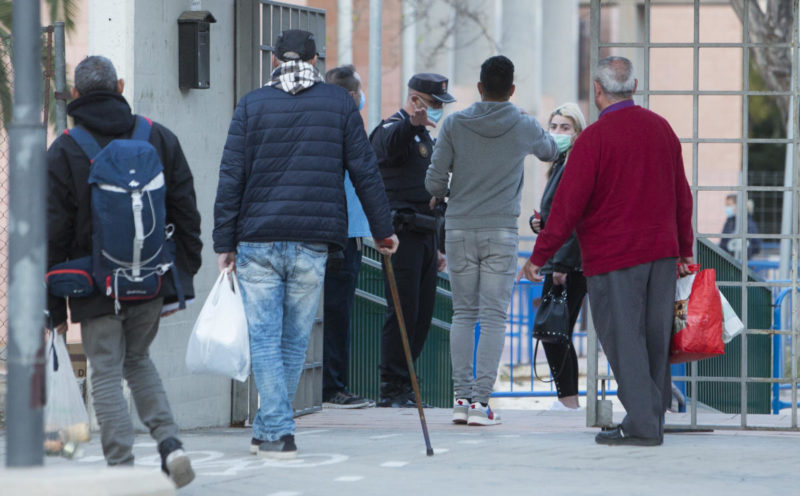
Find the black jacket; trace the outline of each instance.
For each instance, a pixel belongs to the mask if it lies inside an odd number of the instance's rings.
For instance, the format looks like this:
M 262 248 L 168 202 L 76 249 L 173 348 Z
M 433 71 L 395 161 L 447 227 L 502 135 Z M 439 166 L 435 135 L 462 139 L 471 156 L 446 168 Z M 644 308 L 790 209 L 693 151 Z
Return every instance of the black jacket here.
M 347 170 L 369 222 L 372 235 L 380 240 L 393 234 L 388 204 L 374 154 L 368 142 L 361 117 L 351 95 L 341 87 L 320 83 L 296 94 L 290 94 L 278 88 L 266 86 L 246 94 L 236 107 L 223 153 L 214 212 L 214 249 L 216 253 L 233 252 L 240 241 L 257 242 L 287 241 L 328 243 L 331 248 L 344 247 L 347 239 L 347 217 L 343 175 Z
M 76 142 L 66 133 L 54 140 L 47 153 L 48 177 L 48 267 L 64 261 L 90 255 L 92 251 L 92 234 L 91 196 L 88 180 L 90 162 Z M 164 126 L 153 121 L 149 142 L 155 147 L 163 163 L 167 195 L 166 200 L 167 222 L 175 225 L 176 264 L 186 299 L 194 296 L 192 279 L 201 266 L 200 216 L 197 208 L 192 174 L 176 136 Z M 68 114 L 79 124 L 89 130 L 102 147 L 115 138 L 128 138 L 133 130 L 135 119 L 126 100 L 116 92 L 93 92 L 69 103 Z M 114 313 L 114 300 L 98 293 L 89 297 L 70 299 L 71 321 L 76 322 Z M 55 325 L 66 320 L 65 299 L 48 296 L 48 306 Z M 171 274 L 167 273 L 162 279 L 161 295 L 166 303 L 177 300 Z M 123 306 L 137 303 L 121 302 Z
M 579 244 L 575 232 L 573 232 L 566 242 L 559 249 L 546 263 L 542 269 L 542 273 L 562 272 L 566 273 L 581 269 L 581 257 Z M 565 168 L 566 160 L 566 153 L 562 153 L 554 163 L 552 170 L 545 187 L 541 201 L 541 223 L 543 229 L 550 212 L 553 200 Z
M 431 196 L 425 188 L 425 179 L 428 167 L 430 165 L 434 142 L 425 126 L 415 126 L 411 124 L 409 114 L 402 109 L 382 122 L 371 132 L 370 141 L 375 151 L 388 198 L 392 209 L 410 209 L 429 216 L 433 214 L 429 206 Z

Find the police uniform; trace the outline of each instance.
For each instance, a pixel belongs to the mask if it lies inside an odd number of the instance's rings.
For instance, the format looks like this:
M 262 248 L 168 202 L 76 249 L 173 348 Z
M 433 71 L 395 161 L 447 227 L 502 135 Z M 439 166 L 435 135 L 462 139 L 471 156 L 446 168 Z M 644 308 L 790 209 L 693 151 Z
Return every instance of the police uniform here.
M 438 244 L 435 214 L 429 206 L 431 196 L 425 188 L 424 181 L 433 150 L 434 142 L 424 125 L 414 126 L 410 120 L 410 116 L 404 109 L 382 121 L 369 137 L 375 151 L 394 218 L 395 231 L 400 242 L 398 249 L 392 258 L 412 358 L 416 361 L 422 350 L 430 327 L 435 300 Z M 390 297 L 388 303 L 387 317 L 382 330 L 381 357 L 381 399 L 377 406 L 414 406 L 409 376 L 394 306 Z M 447 91 L 448 80 L 437 74 L 417 74 L 409 80 L 408 87 L 443 103 L 453 103 L 454 99 Z M 385 295 L 391 295 L 384 267 Z

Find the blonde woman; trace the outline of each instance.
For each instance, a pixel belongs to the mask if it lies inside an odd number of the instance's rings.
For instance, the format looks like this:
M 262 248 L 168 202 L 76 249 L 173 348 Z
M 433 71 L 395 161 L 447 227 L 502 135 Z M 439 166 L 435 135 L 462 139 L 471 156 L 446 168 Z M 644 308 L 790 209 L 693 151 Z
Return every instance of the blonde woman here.
M 553 111 L 550 115 L 548 129 L 558 145 L 560 154 L 547 171 L 547 182 L 541 199 L 540 216 L 536 214 L 530 218 L 530 225 L 534 233 L 539 233 L 545 224 L 572 146 L 580 133 L 586 126 L 585 118 L 577 105 L 573 103 L 566 103 Z M 574 232 L 571 236 L 542 268 L 541 273 L 545 275 L 543 286 L 543 294 L 555 287 L 566 288 L 570 320 L 570 338 L 585 295 L 587 291 L 586 280 L 581 269 L 581 256 L 577 239 Z M 580 410 L 578 398 L 578 365 L 576 352 L 570 344 L 542 343 L 556 385 L 558 400 L 553 406 L 552 410 Z

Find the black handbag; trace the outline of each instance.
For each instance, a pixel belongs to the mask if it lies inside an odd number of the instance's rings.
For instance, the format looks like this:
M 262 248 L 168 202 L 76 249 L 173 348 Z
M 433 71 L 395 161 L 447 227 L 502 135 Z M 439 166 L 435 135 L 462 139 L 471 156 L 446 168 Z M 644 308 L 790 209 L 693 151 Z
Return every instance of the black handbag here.
M 543 297 L 534 321 L 532 336 L 537 340 L 532 367 L 536 378 L 543 382 L 552 382 L 541 379 L 536 372 L 535 366 L 539 343 L 563 344 L 568 343 L 571 347 L 570 327 L 570 318 L 567 300 L 567 291 L 565 285 L 558 294 L 553 290 L 559 286 L 552 286 Z M 569 347 L 565 351 L 563 359 L 558 371 L 554 376 L 553 380 L 557 379 L 563 370 L 566 360 Z
M 556 344 L 570 342 L 569 326 L 570 320 L 569 311 L 567 303 L 567 292 L 566 287 L 562 287 L 561 293 L 557 294 L 553 290 L 559 286 L 554 286 L 549 289 L 542 299 L 534 321 L 533 332 L 534 338 L 545 343 L 552 343 Z

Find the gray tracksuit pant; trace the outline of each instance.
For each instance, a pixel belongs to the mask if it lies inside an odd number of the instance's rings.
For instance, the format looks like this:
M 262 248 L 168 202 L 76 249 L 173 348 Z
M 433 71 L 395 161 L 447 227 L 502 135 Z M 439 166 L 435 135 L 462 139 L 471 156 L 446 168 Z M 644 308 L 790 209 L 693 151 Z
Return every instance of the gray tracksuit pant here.
M 447 260 L 453 297 L 453 315 L 450 338 L 453 372 L 455 398 L 471 398 L 473 402 L 487 403 L 495 382 L 499 362 L 504 345 L 507 315 L 516 273 L 518 234 L 516 229 L 472 229 L 468 230 L 448 230 L 446 238 Z M 476 376 L 473 380 L 474 327 L 480 321 L 480 338 L 477 349 L 475 368 Z
M 128 306 L 118 315 L 109 315 L 82 321 L 81 327 L 83 346 L 90 364 L 93 403 L 101 431 L 101 444 L 108 465 L 132 464 L 134 460 L 132 450 L 135 434 L 127 403 L 123 395 L 122 379 L 127 380 L 141 420 L 149 429 L 152 437 L 159 443 L 168 437 L 177 437 L 179 429 L 174 421 L 160 377 L 149 356 L 149 347 L 157 333 L 163 301 L 159 298 L 142 304 Z

